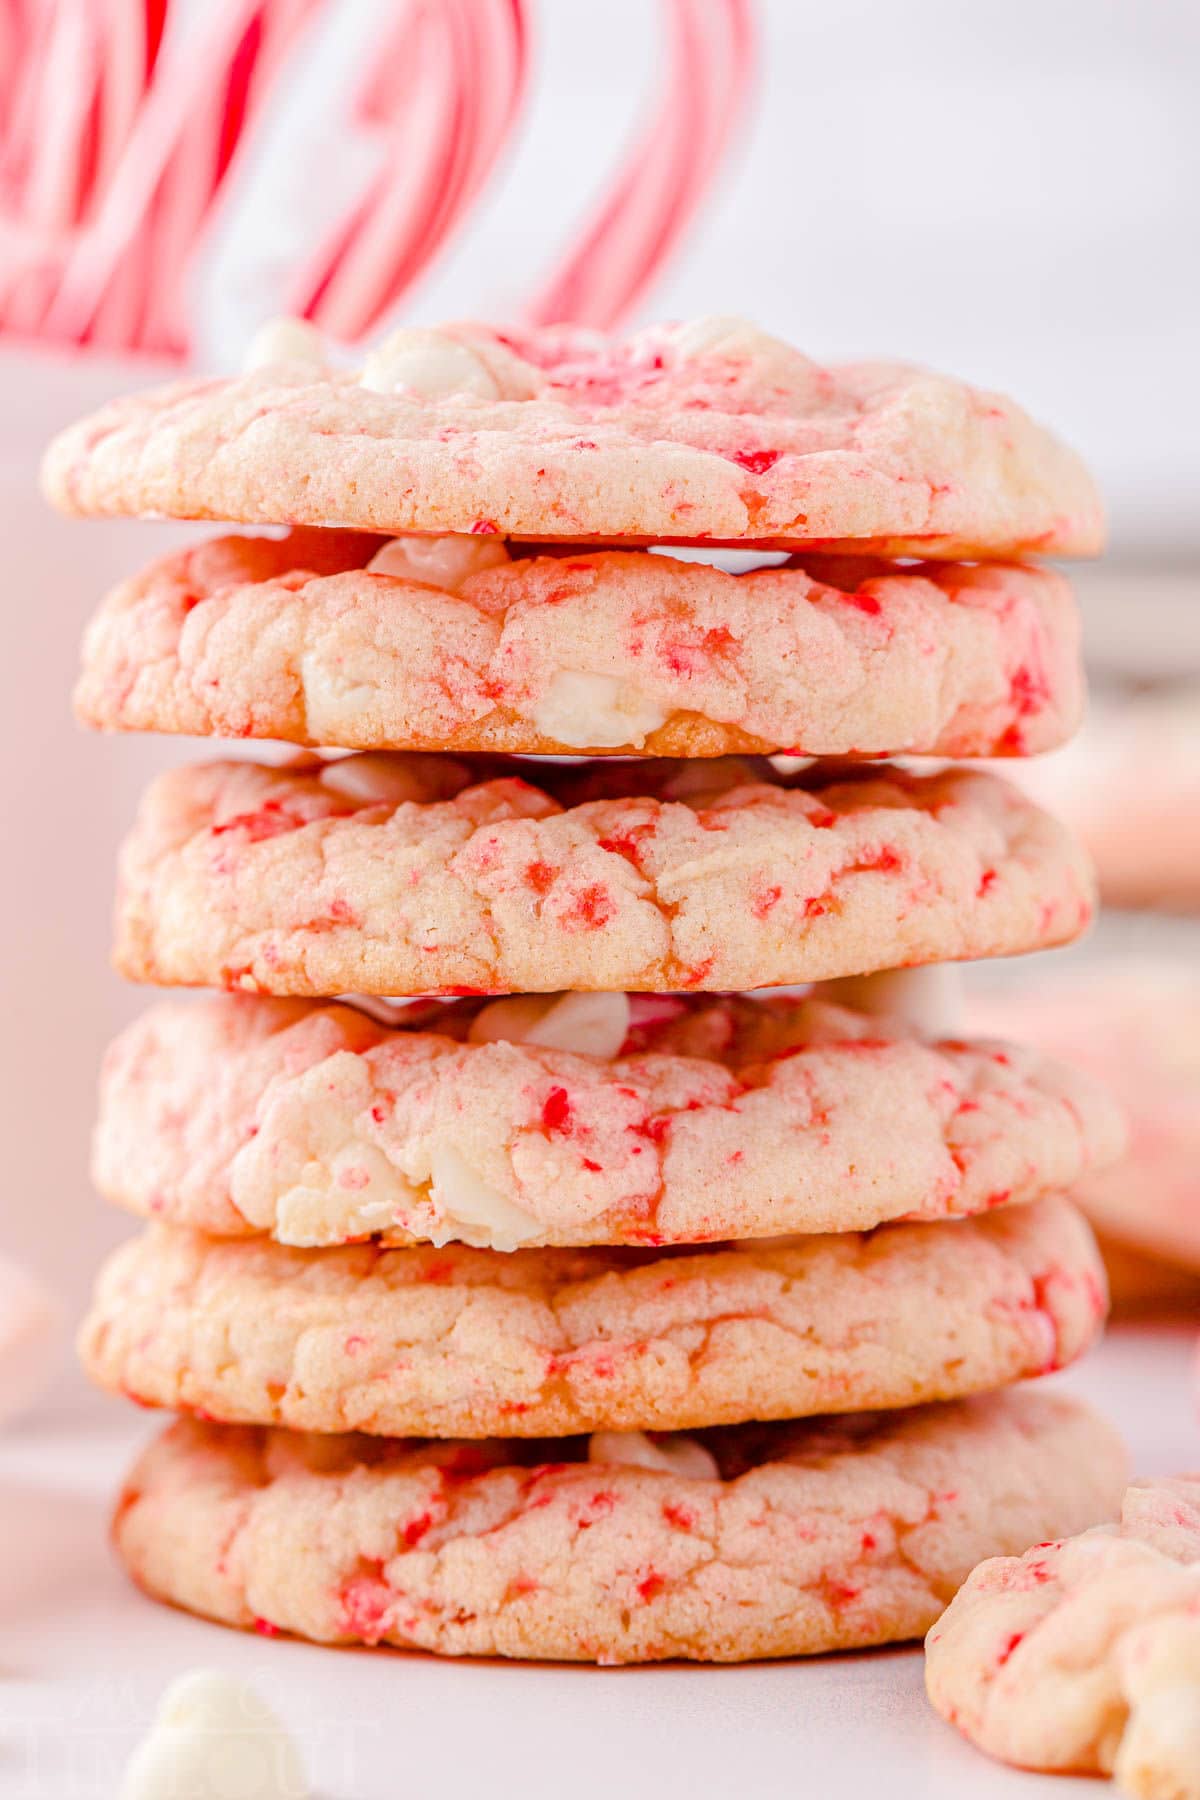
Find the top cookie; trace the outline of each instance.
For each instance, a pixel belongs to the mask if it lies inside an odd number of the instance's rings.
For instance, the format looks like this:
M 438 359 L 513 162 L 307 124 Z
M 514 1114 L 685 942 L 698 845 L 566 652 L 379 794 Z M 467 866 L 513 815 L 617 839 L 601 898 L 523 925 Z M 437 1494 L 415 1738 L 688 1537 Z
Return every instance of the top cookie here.
M 42 471 L 47 495 L 64 511 L 81 514 L 151 514 L 257 523 L 343 524 L 378 532 L 471 532 L 543 539 L 810 546 L 942 559 L 1034 552 L 1086 555 L 1100 550 L 1104 527 L 1099 498 L 1080 460 L 1008 399 L 895 362 L 822 367 L 741 319 L 703 319 L 646 329 L 622 341 L 568 326 L 500 332 L 477 323 L 395 333 L 356 371 L 330 369 L 315 335 L 282 334 L 265 352 L 281 357 L 232 380 L 185 382 L 115 403 L 58 436 Z

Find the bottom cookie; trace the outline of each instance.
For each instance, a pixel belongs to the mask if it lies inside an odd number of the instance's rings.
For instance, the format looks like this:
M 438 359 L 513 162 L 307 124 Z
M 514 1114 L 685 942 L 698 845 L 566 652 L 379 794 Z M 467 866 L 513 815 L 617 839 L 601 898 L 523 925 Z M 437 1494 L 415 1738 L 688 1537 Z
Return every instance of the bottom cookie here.
M 626 1664 L 676 1658 L 723 1662 L 831 1651 L 917 1637 L 929 1628 L 977 1562 L 1086 1528 L 1116 1513 L 1125 1477 L 1124 1451 L 1111 1429 L 1081 1405 L 1061 1396 L 1019 1390 L 902 1413 L 716 1430 L 690 1438 L 613 1434 L 587 1439 L 467 1443 L 325 1437 L 179 1421 L 148 1448 L 134 1469 L 114 1517 L 115 1544 L 134 1578 L 149 1594 L 228 1624 L 334 1643 L 384 1644 L 444 1653 Z

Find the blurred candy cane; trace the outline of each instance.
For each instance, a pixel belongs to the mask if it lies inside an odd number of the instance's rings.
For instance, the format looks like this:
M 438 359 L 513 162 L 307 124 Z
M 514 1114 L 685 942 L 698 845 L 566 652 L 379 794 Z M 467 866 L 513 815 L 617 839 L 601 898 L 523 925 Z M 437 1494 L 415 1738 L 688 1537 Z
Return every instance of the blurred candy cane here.
M 251 133 L 276 77 L 323 0 L 201 0 L 185 10 L 164 0 L 0 0 L 0 327 L 80 344 L 184 354 L 189 341 L 184 280 L 218 207 L 238 149 Z M 371 50 L 371 74 L 357 102 L 358 119 L 382 142 L 377 172 L 295 281 L 289 306 L 344 340 L 360 338 L 380 322 L 446 241 L 478 196 L 516 122 L 528 72 L 528 0 L 391 0 L 392 26 Z M 530 318 L 610 325 L 635 304 L 672 250 L 706 193 L 742 103 L 752 65 L 749 0 L 666 0 L 671 31 L 665 93 L 583 237 L 527 311 Z
M 367 191 L 298 277 L 286 310 L 313 320 L 336 337 L 352 341 L 369 331 L 388 311 L 441 247 L 478 195 L 514 125 L 523 95 L 527 66 L 526 0 L 411 0 L 377 54 L 366 88 L 358 98 L 358 119 L 385 135 L 385 153 Z
M 95 217 L 80 234 L 42 325 L 45 334 L 74 341 L 95 341 L 97 320 L 111 288 L 119 282 L 124 261 L 147 237 L 158 191 L 177 154 L 187 167 L 181 177 L 187 196 L 175 218 L 182 247 L 190 251 L 225 177 L 235 147 L 300 29 L 315 10 L 318 0 L 220 0 L 203 11 L 197 28 L 169 44 L 170 56 L 161 60 Z M 161 251 L 147 258 L 154 277 L 171 279 L 176 271 L 162 268 Z M 171 337 L 169 312 L 164 334 Z
M 665 91 L 648 124 L 629 151 L 610 190 L 583 236 L 524 310 L 532 323 L 568 322 L 608 328 L 633 309 L 671 254 L 708 190 L 746 98 L 754 65 L 753 32 L 749 0 L 667 0 L 670 35 Z
M 30 8 L 8 0 L 7 12 L 14 62 L 0 166 L 0 190 L 11 236 L 0 285 L 0 316 L 10 329 L 33 331 L 40 327 L 82 223 L 94 209 L 123 150 L 154 70 L 164 30 L 166 0 L 62 0 L 59 5 Z

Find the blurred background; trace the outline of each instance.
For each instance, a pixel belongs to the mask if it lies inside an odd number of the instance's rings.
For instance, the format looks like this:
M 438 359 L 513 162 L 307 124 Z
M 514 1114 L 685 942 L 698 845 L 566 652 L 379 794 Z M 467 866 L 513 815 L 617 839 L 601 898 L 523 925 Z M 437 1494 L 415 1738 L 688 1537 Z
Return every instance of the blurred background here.
M 1200 1265 L 1200 970 L 1191 913 L 1200 909 L 1200 525 L 1195 420 L 1200 417 L 1199 10 L 1188 0 L 907 0 L 850 0 L 823 8 L 794 0 L 397 0 L 197 0 L 192 4 L 12 0 L 0 9 L 0 496 L 10 641 L 2 667 L 5 792 L 3 1138 L 8 1154 L 0 1249 L 39 1270 L 77 1311 L 103 1249 L 129 1230 L 90 1194 L 85 1163 L 96 1066 L 106 1040 L 146 1002 L 106 969 L 114 850 L 151 772 L 196 750 L 180 740 L 85 738 L 68 706 L 81 628 L 105 588 L 196 528 L 57 520 L 36 495 L 36 457 L 53 431 L 110 395 L 189 367 L 232 370 L 263 319 L 302 309 L 348 340 L 462 315 L 569 317 L 606 325 L 699 313 L 745 313 L 819 359 L 877 351 L 926 362 L 1010 392 L 1085 453 L 1111 503 L 1112 555 L 1078 572 L 1097 696 L 1085 740 L 1029 773 L 1038 792 L 1081 825 L 1098 853 L 1115 918 L 1078 951 L 980 979 L 979 1019 L 1033 1028 L 1098 1058 L 1120 1079 L 1134 1071 L 1155 1175 L 1117 1197 L 1171 1214 L 1154 1239 L 1152 1275 Z

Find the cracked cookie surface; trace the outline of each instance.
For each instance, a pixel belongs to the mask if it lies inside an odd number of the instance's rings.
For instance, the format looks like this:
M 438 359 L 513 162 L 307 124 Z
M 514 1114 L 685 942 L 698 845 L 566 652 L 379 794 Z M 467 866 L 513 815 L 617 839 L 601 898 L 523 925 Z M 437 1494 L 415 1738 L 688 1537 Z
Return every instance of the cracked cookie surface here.
M 1091 554 L 1102 545 L 1103 521 L 1097 493 L 1079 459 L 1008 399 L 945 377 L 886 361 L 823 368 L 742 320 L 706 320 L 648 328 L 623 342 L 565 326 L 505 333 L 470 323 L 435 332 L 400 332 L 374 354 L 361 377 L 306 361 L 283 361 L 231 380 L 188 381 L 114 403 L 60 435 L 42 466 L 45 491 L 63 511 L 85 514 L 145 513 L 259 523 L 340 524 L 391 535 L 405 530 L 663 542 L 705 541 L 870 546 L 895 555 Z
M 671 1429 L 915 1404 L 989 1389 L 1069 1363 L 1094 1339 L 1107 1308 L 1103 1271 L 1089 1228 L 1069 1202 L 1055 1198 L 973 1219 L 666 1253 L 607 1249 L 498 1251 L 446 1248 L 294 1250 L 262 1240 L 215 1240 L 177 1227 L 153 1226 L 116 1252 L 102 1270 L 79 1344 L 85 1367 L 98 1382 L 147 1403 L 181 1408 L 221 1421 L 406 1436 L 544 1436 L 612 1429 Z
M 1092 878 L 1083 854 L 1059 825 L 996 777 L 957 770 L 920 777 L 891 767 L 831 781 L 826 771 L 785 778 L 767 761 L 600 763 L 581 768 L 433 756 L 374 755 L 284 769 L 232 762 L 172 769 L 150 786 L 120 860 L 115 962 L 126 977 L 169 985 L 208 985 L 287 995 L 742 989 L 816 980 L 916 963 L 1016 953 L 1073 939 L 1091 919 Z
M 1083 695 L 1077 611 L 1064 578 L 1049 570 L 998 565 L 908 567 L 864 562 L 761 569 L 742 575 L 646 552 L 585 552 L 508 559 L 498 539 L 398 540 L 393 573 L 372 566 L 382 540 L 349 533 L 298 530 L 281 539 L 228 537 L 173 553 L 113 591 L 88 629 L 75 708 L 86 723 L 106 729 L 164 731 L 376 750 L 632 753 L 699 756 L 748 751 L 825 755 L 928 753 L 958 758 L 1032 754 L 1064 742 L 1079 722 Z
M 1086 1527 L 1113 1513 L 1125 1478 L 1124 1452 L 1108 1426 L 1065 1396 L 1018 1391 L 896 1415 L 741 1428 L 704 1434 L 721 1479 L 703 1480 L 625 1465 L 580 1461 L 580 1441 L 418 1445 L 179 1422 L 149 1447 L 132 1471 L 113 1524 L 116 1548 L 136 1581 L 151 1594 L 230 1625 L 288 1632 L 322 1642 L 388 1644 L 444 1653 L 620 1663 L 680 1658 L 723 1662 L 828 1651 L 912 1638 L 928 1628 L 978 1559 Z
M 1062 1190 L 1116 1158 L 1124 1140 L 1119 1112 L 1106 1093 L 1071 1068 L 1012 1044 L 928 1040 L 819 999 L 602 995 L 483 1003 L 463 1000 L 396 1007 L 393 1026 L 348 1006 L 231 995 L 154 1007 L 124 1031 L 106 1055 L 92 1162 L 97 1187 L 131 1211 L 229 1237 L 264 1232 L 285 1245 L 324 1246 L 374 1236 L 391 1243 L 464 1241 L 482 1246 L 687 1243 L 869 1228 L 890 1219 L 965 1216 Z

